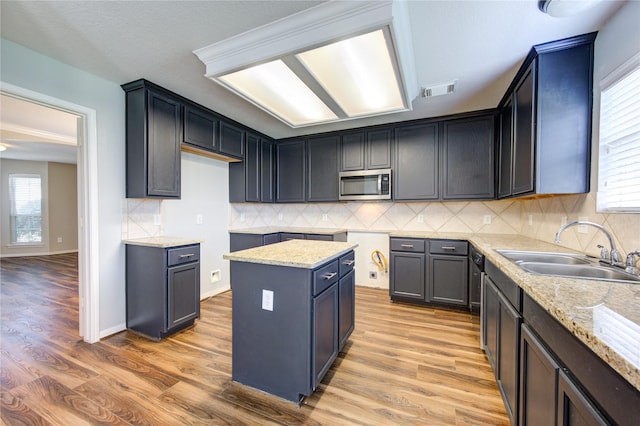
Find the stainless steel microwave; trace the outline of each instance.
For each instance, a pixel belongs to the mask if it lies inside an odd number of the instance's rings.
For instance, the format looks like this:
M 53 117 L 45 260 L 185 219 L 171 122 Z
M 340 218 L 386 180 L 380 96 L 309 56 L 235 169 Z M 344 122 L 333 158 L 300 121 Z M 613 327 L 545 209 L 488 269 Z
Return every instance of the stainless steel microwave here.
M 341 172 L 339 175 L 339 187 L 340 191 L 339 196 L 340 200 L 391 200 L 391 169 L 380 169 L 378 170 L 372 170 Z

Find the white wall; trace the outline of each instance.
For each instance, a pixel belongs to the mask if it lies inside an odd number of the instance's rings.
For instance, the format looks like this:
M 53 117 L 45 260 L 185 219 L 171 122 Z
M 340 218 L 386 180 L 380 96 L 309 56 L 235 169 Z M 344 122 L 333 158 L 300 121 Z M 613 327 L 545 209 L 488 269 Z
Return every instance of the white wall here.
M 229 252 L 228 213 L 228 163 L 213 159 L 183 152 L 181 163 L 182 172 L 181 177 L 181 200 L 163 200 L 161 209 L 164 231 L 164 235 L 200 239 L 204 241 L 201 245 L 200 261 L 201 275 L 201 299 L 216 294 L 229 288 L 229 262 L 222 259 L 222 255 Z M 212 270 L 220 270 L 220 282 L 211 283 L 210 274 Z M 197 223 L 197 215 L 202 215 L 202 224 Z
M 124 248 L 121 242 L 121 212 L 119 206 L 125 195 L 125 155 L 124 134 L 125 116 L 124 93 L 118 83 L 108 81 L 55 60 L 2 38 L 0 46 L 0 77 L 3 82 L 95 110 L 97 115 L 98 198 L 99 212 L 98 234 L 99 242 L 99 251 L 98 255 L 100 288 L 99 299 L 100 310 L 99 327 L 101 336 L 121 328 L 125 319 Z

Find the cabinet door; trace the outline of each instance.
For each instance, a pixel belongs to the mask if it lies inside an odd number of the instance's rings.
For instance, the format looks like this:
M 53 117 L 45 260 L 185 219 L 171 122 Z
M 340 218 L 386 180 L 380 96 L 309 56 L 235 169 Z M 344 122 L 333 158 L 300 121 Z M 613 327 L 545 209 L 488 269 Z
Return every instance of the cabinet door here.
M 244 155 L 244 136 L 245 132 L 241 129 L 223 121 L 221 121 L 219 127 L 219 149 L 220 153 L 243 159 Z
M 598 410 L 573 382 L 561 368 L 558 375 L 557 410 L 557 420 L 555 424 L 558 426 L 572 426 L 576 425 L 597 426 L 602 426 L 610 424 L 602 415 Z
M 183 112 L 184 122 L 183 135 L 183 142 L 210 151 L 217 152 L 218 148 L 217 143 L 217 130 L 218 120 L 216 116 L 202 109 L 192 105 L 186 104 Z
M 495 194 L 494 151 L 494 115 L 487 116 L 444 121 L 442 125 L 443 131 L 441 145 L 442 166 L 443 170 L 442 199 L 493 199 Z
M 468 258 L 464 256 L 429 255 L 428 290 L 428 301 L 455 305 L 468 306 Z
M 341 171 L 350 171 L 365 170 L 365 146 L 364 133 L 354 133 L 352 134 L 346 134 L 342 136 L 341 149 L 342 147 L 342 158 Z
M 391 168 L 391 130 L 385 130 L 371 131 L 367 132 L 367 138 L 365 164 L 365 168 L 370 170 Z
M 500 129 L 498 154 L 499 156 L 498 183 L 498 197 L 501 198 L 511 195 L 512 179 L 512 145 L 513 137 L 512 133 L 513 111 L 512 102 L 508 101 L 500 112 Z
M 438 183 L 438 124 L 425 124 L 396 128 L 395 160 L 392 179 L 393 183 L 393 200 L 434 200 L 439 198 Z
M 485 339 L 485 352 L 497 379 L 497 375 L 498 371 L 497 367 L 498 345 L 498 318 L 499 308 L 498 291 L 495 285 L 488 276 L 485 276 L 485 281 L 483 303 L 481 309 L 483 320 Z
M 480 270 L 469 258 L 469 304 L 471 311 L 478 312 L 480 308 L 481 294 L 480 296 L 481 288 L 481 281 L 482 279 Z
M 170 329 L 190 320 L 198 317 L 200 312 L 200 268 L 199 263 L 191 263 L 184 265 L 168 268 L 167 306 L 168 314 L 166 328 Z
M 288 142 L 278 143 L 276 146 L 276 188 L 277 202 L 304 202 L 306 199 L 305 189 L 306 167 L 306 140 L 297 140 Z
M 499 302 L 498 317 L 498 349 L 497 364 L 498 386 L 501 391 L 505 405 L 506 410 L 512 424 L 516 424 L 518 417 L 519 370 L 520 331 L 522 318 L 520 314 L 516 311 L 508 300 L 500 292 L 498 295 Z
M 355 320 L 354 302 L 355 304 L 355 272 L 352 270 L 339 280 L 339 348 L 341 351 L 354 328 Z
M 339 136 L 330 136 L 332 137 L 312 138 L 308 140 L 307 149 L 307 159 L 308 163 L 307 176 L 307 201 L 313 202 L 324 201 L 338 201 L 338 192 L 339 184 L 338 180 L 339 162 L 339 146 L 340 140 Z
M 261 166 L 260 156 L 261 152 L 260 147 L 260 140 L 258 136 L 248 133 L 246 136 L 246 142 L 244 166 L 245 176 L 245 199 L 249 202 L 261 202 L 261 181 L 260 164 Z
M 535 112 L 534 96 L 535 84 L 535 75 L 534 62 L 517 86 L 514 93 L 515 124 L 513 146 L 512 193 L 514 195 L 530 192 L 534 190 L 534 182 Z
M 392 252 L 390 258 L 390 296 L 398 296 L 404 298 L 408 298 L 421 300 L 425 301 L 425 255 L 423 254 L 396 252 Z
M 286 233 L 282 232 L 284 233 L 280 233 L 280 240 L 284 242 L 285 241 L 287 241 L 295 239 L 299 239 L 304 240 L 305 238 L 305 234 L 299 233 Z
M 274 167 L 275 165 L 275 148 L 273 142 L 261 138 L 260 145 L 260 202 L 275 202 L 275 197 Z
M 147 108 L 148 114 L 148 136 L 147 196 L 167 198 L 180 198 L 180 182 L 181 168 L 180 143 L 181 137 L 180 133 L 181 125 L 180 115 L 181 105 L 177 100 L 149 91 Z
M 338 352 L 338 315 L 339 310 L 338 301 L 338 292 L 339 286 L 337 282 L 330 287 L 318 296 L 313 299 L 313 345 L 312 356 L 313 374 L 312 387 L 314 391 L 330 367 L 337 356 Z
M 527 325 L 523 324 L 521 329 L 520 378 L 520 404 L 519 408 L 520 426 L 553 425 L 556 418 L 556 398 L 558 365 L 551 355 Z

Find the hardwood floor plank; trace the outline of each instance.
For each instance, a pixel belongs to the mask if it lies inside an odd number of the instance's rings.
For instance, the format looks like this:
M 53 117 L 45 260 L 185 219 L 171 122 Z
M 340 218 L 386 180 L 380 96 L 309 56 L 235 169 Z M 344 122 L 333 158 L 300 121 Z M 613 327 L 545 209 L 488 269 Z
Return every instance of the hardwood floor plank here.
M 97 424 L 170 425 L 176 424 L 289 425 L 507 425 L 508 420 L 493 374 L 484 354 L 478 347 L 479 323 L 477 316 L 462 312 L 390 302 L 387 290 L 356 287 L 356 325 L 348 343 L 314 393 L 299 405 L 236 383 L 232 382 L 232 291 L 201 301 L 201 316 L 192 327 L 159 342 L 152 341 L 126 331 L 108 337 L 93 345 L 83 342 L 78 335 L 77 255 L 66 255 L 0 259 L 1 286 L 0 301 L 0 425 L 35 424 L 68 425 Z

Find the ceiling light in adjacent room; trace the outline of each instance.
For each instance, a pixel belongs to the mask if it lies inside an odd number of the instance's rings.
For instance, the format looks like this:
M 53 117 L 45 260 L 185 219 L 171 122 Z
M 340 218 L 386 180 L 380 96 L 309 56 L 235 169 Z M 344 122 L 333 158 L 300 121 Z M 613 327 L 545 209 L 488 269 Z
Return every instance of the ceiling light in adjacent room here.
M 577 14 L 594 6 L 601 1 L 599 0 L 538 0 L 538 6 L 541 11 L 555 17 L 564 17 Z

